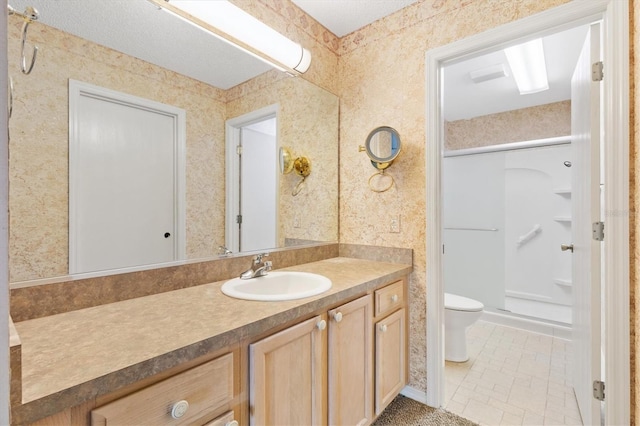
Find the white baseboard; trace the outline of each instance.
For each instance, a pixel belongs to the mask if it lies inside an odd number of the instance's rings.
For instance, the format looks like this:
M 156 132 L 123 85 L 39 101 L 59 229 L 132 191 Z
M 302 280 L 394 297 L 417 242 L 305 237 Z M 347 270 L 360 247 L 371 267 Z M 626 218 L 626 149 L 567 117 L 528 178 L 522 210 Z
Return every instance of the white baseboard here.
M 424 404 L 427 404 L 427 397 L 426 392 L 417 389 L 410 386 L 405 386 L 399 393 L 404 396 Z

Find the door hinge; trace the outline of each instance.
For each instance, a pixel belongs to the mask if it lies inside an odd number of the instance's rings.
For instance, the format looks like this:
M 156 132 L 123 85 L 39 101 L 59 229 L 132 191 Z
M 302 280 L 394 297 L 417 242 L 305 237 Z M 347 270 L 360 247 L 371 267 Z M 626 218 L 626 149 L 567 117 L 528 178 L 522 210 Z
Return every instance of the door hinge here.
M 239 145 L 236 147 L 236 151 L 237 155 L 241 156 L 242 154 L 242 147 L 243 146 Z
M 592 65 L 592 81 L 596 82 L 601 81 L 602 81 L 604 76 L 603 71 L 603 63 L 604 62 L 600 61 L 593 64 Z
M 242 224 L 242 215 L 240 214 L 239 213 L 236 217 L 236 221 L 238 224 Z
M 602 381 L 597 381 L 597 380 L 593 382 L 593 397 L 598 400 L 600 401 L 604 401 L 605 399 L 605 383 Z
M 597 241 L 603 241 L 604 239 L 604 222 L 594 222 L 592 226 L 592 238 Z

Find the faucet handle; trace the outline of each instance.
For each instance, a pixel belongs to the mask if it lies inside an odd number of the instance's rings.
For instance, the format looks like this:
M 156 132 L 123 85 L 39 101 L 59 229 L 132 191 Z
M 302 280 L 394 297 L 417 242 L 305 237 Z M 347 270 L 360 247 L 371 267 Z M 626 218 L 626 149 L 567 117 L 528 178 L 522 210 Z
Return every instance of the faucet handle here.
M 222 245 L 221 244 L 218 248 L 218 255 L 225 256 L 233 253 L 229 250 L 226 246 Z
M 256 255 L 254 258 L 254 263 L 257 264 L 262 263 L 263 256 L 264 257 L 268 257 L 269 255 L 269 253 L 263 253 Z

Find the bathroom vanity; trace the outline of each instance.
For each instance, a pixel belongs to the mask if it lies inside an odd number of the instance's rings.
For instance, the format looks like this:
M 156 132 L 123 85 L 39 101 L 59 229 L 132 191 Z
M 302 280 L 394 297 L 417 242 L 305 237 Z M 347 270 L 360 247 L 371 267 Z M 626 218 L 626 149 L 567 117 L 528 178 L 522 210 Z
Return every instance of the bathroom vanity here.
M 276 302 L 257 302 L 231 298 L 221 293 L 222 281 L 115 302 L 19 322 L 15 324 L 20 341 L 21 361 L 12 371 L 21 371 L 21 402 L 13 405 L 14 424 L 63 425 L 164 424 L 241 425 L 252 424 L 369 424 L 400 391 L 407 381 L 407 276 L 412 270 L 410 263 L 391 263 L 343 257 L 335 257 L 282 269 L 323 275 L 332 281 L 332 288 L 319 295 L 302 299 Z

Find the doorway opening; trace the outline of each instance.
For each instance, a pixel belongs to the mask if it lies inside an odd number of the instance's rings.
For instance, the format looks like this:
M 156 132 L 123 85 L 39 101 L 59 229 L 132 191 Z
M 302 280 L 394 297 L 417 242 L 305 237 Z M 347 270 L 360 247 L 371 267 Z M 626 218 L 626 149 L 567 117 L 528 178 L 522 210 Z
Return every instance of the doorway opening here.
M 500 422 L 506 413 L 510 422 L 535 420 L 560 424 L 582 424 L 572 385 L 572 373 L 566 360 L 571 352 L 572 307 L 578 295 L 572 285 L 572 251 L 559 249 L 572 245 L 572 213 L 577 207 L 571 194 L 583 193 L 582 185 L 591 181 L 575 175 L 577 171 L 588 172 L 575 160 L 572 123 L 577 99 L 573 99 L 572 80 L 579 72 L 581 52 L 590 39 L 590 25 L 581 25 L 443 66 L 444 157 L 442 166 L 443 202 L 443 273 L 445 294 L 467 297 L 483 303 L 484 311 L 478 324 L 469 324 L 470 358 L 463 362 L 445 352 L 445 395 L 452 398 L 445 402 L 448 409 L 481 422 Z M 550 81 L 534 93 L 521 94 L 517 64 L 511 60 L 509 52 L 535 42 L 539 44 L 543 58 L 527 60 L 546 60 L 542 71 Z M 470 382 L 479 373 L 485 380 L 468 399 L 463 398 Z M 488 395 L 503 405 L 476 411 Z M 491 326 L 497 324 L 549 335 L 544 337 Z M 445 348 L 449 349 L 448 333 L 452 332 L 445 319 Z M 477 75 L 497 68 L 502 71 L 474 79 Z M 482 108 L 474 106 L 475 99 L 482 99 Z M 534 404 L 527 394 L 536 394 Z
M 605 211 L 628 211 L 628 165 L 625 161 L 628 149 L 628 87 L 626 83 L 628 36 L 625 31 L 628 25 L 628 6 L 614 1 L 603 1 L 592 4 L 586 8 L 568 4 L 486 32 L 477 36 L 435 49 L 427 53 L 427 215 L 427 388 L 426 402 L 433 406 L 442 406 L 445 395 L 444 364 L 444 297 L 446 282 L 446 271 L 443 267 L 443 242 L 447 217 L 442 208 L 445 192 L 443 157 L 445 134 L 444 117 L 442 101 L 447 95 L 442 86 L 444 67 L 495 50 L 581 25 L 603 20 L 603 33 L 604 61 L 610 71 L 602 84 L 604 109 L 602 122 L 603 148 L 605 152 L 604 175 L 610 189 L 604 196 Z M 601 367 L 590 354 L 603 352 L 607 362 L 604 367 L 607 379 L 607 389 L 614 388 L 615 398 L 608 395 L 604 412 L 608 423 L 628 423 L 629 386 L 623 374 L 628 374 L 628 309 L 617 313 L 621 306 L 628 306 L 628 267 L 616 260 L 613 252 L 628 258 L 628 217 L 604 217 L 612 228 L 604 246 L 605 270 L 603 275 L 605 283 L 618 278 L 621 287 L 605 286 L 603 309 L 606 321 L 588 317 L 589 327 L 574 326 L 573 341 L 587 341 L 592 350 L 584 361 L 582 375 L 583 379 L 577 392 L 584 402 L 582 416 L 586 423 L 597 422 L 600 416 L 600 402 L 591 398 L 592 380 L 601 380 Z M 533 241 L 539 235 L 535 221 L 529 230 L 519 234 L 513 244 Z M 589 293 L 590 313 L 600 312 L 600 287 L 594 286 L 595 291 Z M 593 269 L 592 277 L 600 281 L 600 261 L 586 262 Z M 607 340 L 601 352 L 600 341 L 600 325 L 606 328 Z M 599 183 L 600 174 L 591 172 L 589 176 Z M 626 100 L 615 105 L 616 97 Z M 591 239 L 591 226 L 589 226 L 587 241 Z M 555 194 L 559 199 L 567 194 Z M 568 279 L 558 276 L 565 284 Z M 600 195 L 591 198 L 600 201 Z
M 278 237 L 277 219 L 278 215 L 278 197 L 279 177 L 278 170 L 277 105 L 273 105 L 227 121 L 227 168 L 226 235 L 225 247 L 232 252 L 250 252 L 270 249 L 277 247 Z

